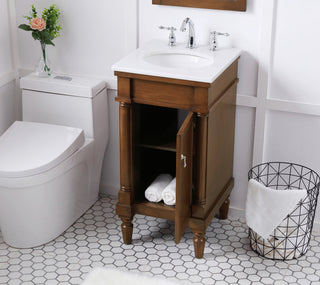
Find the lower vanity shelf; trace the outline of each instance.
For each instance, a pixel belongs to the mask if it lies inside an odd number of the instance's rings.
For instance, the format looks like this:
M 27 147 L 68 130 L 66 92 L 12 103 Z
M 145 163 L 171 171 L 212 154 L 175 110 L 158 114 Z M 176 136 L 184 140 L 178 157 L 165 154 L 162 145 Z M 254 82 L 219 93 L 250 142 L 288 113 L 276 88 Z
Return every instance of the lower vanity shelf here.
M 119 192 L 119 199 L 116 210 L 122 221 L 122 230 L 124 243 L 128 244 L 132 243 L 133 215 L 138 214 L 172 220 L 175 224 L 175 242 L 179 243 L 188 225 L 193 230 L 195 254 L 196 258 L 202 258 L 204 250 L 206 229 L 216 213 L 220 211 L 220 218 L 226 218 L 229 206 L 229 196 L 233 186 L 233 160 L 235 113 L 235 104 L 237 80 L 237 60 L 228 67 L 214 83 L 208 84 L 179 80 L 173 81 L 169 79 L 144 76 L 142 80 L 140 75 L 117 72 L 118 80 L 118 96 L 116 100 L 120 102 L 120 165 L 121 188 Z M 154 203 L 146 201 L 144 192 L 154 179 L 161 173 L 169 173 L 172 177 L 176 177 L 176 206 L 168 206 L 163 203 Z M 170 92 L 177 90 L 194 94 L 194 104 L 190 95 L 187 102 L 162 99 L 171 97 L 166 93 L 163 97 L 161 92 Z M 150 82 L 152 86 L 161 84 L 157 90 L 148 88 Z M 145 82 L 149 82 L 144 90 L 142 87 Z M 179 98 L 183 98 L 183 94 L 179 94 Z M 173 92 L 171 96 L 177 95 Z
M 136 202 L 134 207 L 135 209 L 135 213 L 138 214 L 155 217 L 172 221 L 175 221 L 175 206 L 170 206 L 166 205 L 162 202 L 155 203 L 144 200 L 146 201 Z

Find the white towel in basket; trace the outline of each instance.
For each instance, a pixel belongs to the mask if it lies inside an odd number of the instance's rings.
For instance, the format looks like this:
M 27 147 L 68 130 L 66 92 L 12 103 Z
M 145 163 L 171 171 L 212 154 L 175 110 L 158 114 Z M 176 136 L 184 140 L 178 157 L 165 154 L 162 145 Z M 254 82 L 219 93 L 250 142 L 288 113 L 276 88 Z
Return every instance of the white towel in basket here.
M 310 228 L 309 227 L 309 221 L 310 201 L 308 197 L 303 200 L 303 206 L 296 208 L 296 210 L 289 215 L 291 215 L 289 219 L 284 219 L 277 227 L 270 238 L 264 239 L 256 233 L 253 234 L 252 248 L 257 251 L 261 255 L 273 259 L 282 259 L 289 260 L 298 258 L 306 252 L 306 246 L 305 246 L 308 241 Z
M 307 196 L 307 190 L 276 190 L 265 186 L 254 179 L 250 179 L 248 186 L 248 189 L 246 205 L 246 221 L 248 226 L 254 231 L 259 234 L 262 238 L 267 239 L 269 238 L 275 228 L 280 224 L 284 218 L 294 210 L 300 200 Z
M 166 187 L 163 191 L 162 194 L 162 198 L 165 204 L 168 205 L 172 206 L 175 205 L 176 201 L 176 178 L 174 178 Z
M 153 202 L 160 202 L 162 199 L 162 192 L 167 185 L 171 182 L 172 178 L 173 177 L 169 174 L 161 174 L 156 177 L 156 178 L 146 190 L 145 193 L 145 197 L 148 201 Z

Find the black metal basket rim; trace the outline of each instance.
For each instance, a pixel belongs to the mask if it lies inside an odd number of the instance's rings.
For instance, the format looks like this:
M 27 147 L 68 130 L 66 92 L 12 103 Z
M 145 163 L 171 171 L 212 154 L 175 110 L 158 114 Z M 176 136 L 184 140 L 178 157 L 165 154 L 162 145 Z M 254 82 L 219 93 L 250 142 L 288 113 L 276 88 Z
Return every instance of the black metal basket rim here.
M 306 169 L 314 173 L 318 179 L 319 182 L 316 184 L 315 185 L 312 189 L 316 188 L 320 188 L 320 176 L 317 172 L 310 168 L 306 166 L 296 163 L 289 162 L 285 161 L 286 162 L 272 161 L 268 161 L 270 162 L 266 162 L 258 164 L 254 166 L 249 170 L 248 175 L 249 176 L 250 171 L 251 171 L 255 168 L 268 164 L 285 164 L 298 166 Z
M 253 170 L 252 169 L 266 164 L 276 164 L 274 163 L 280 164 L 278 163 L 282 164 L 285 164 L 299 166 L 307 169 L 315 173 L 320 180 L 320 177 L 318 173 L 312 169 L 308 167 L 297 163 L 287 162 L 271 161 L 267 162 L 266 162 L 258 164 L 254 166 L 249 170 Z

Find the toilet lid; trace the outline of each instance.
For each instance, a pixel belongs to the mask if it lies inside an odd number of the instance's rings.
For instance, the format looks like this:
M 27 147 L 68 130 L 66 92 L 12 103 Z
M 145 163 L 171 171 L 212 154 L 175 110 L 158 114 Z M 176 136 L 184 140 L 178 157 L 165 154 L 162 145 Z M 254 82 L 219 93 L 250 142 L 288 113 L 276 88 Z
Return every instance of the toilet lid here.
M 70 156 L 84 144 L 85 139 L 84 134 L 82 129 L 55 125 L 31 122 L 24 122 L 16 121 L 0 138 L 0 177 L 22 177 L 34 175 L 48 170 L 54 167 Z

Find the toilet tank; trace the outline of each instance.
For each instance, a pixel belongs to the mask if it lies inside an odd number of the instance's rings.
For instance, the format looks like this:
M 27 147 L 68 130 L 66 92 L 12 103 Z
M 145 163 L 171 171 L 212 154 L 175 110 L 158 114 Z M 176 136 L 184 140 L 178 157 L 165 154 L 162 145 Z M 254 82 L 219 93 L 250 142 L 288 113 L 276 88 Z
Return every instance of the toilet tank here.
M 22 99 L 23 121 L 38 122 L 61 125 L 80 128 L 84 130 L 85 136 L 97 140 L 102 140 L 106 143 L 109 135 L 108 120 L 108 112 L 107 93 L 105 83 L 101 80 L 89 78 L 68 76 L 53 76 L 46 78 L 41 78 L 34 74 L 21 78 L 20 85 L 22 92 Z

